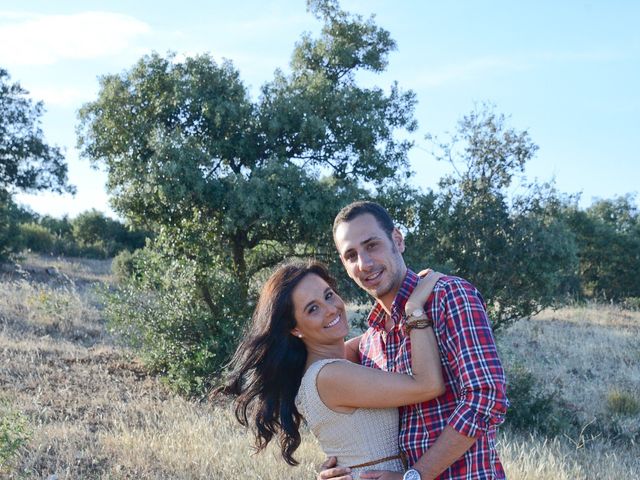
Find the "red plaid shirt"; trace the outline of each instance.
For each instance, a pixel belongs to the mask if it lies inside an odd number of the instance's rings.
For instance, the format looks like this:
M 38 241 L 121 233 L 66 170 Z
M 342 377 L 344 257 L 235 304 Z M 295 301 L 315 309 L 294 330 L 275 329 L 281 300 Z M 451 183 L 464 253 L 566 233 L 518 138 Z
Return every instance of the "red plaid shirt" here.
M 419 404 L 400 407 L 400 447 L 407 455 L 412 466 L 437 439 L 447 424 L 463 435 L 478 438 L 471 448 L 437 478 L 442 479 L 504 479 L 505 474 L 495 448 L 496 426 L 503 422 L 508 404 L 504 374 L 489 324 L 483 299 L 477 289 L 468 282 L 458 277 L 446 276 L 439 280 L 425 306 L 425 311 L 434 321 L 434 328 L 440 352 L 446 391 L 439 398 Z M 369 327 L 360 341 L 361 363 L 366 366 L 394 372 L 411 373 L 410 359 L 411 345 L 404 328 L 404 305 L 420 278 L 414 273 L 409 271 L 392 305 L 391 317 L 394 325 L 390 332 L 386 333 L 384 326 L 387 315 L 379 303 L 373 309 L 369 316 Z

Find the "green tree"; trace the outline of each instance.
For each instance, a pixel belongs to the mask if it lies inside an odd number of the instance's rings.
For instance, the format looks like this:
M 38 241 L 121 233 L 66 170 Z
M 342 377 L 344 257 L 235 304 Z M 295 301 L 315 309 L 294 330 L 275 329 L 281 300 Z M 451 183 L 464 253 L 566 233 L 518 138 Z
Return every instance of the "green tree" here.
M 16 238 L 17 227 L 13 221 L 16 210 L 12 200 L 12 194 L 17 191 L 31 192 L 44 190 L 74 192 L 74 188 L 67 183 L 67 167 L 60 149 L 46 144 L 40 125 L 40 118 L 43 113 L 43 106 L 41 102 L 34 103 L 28 96 L 28 92 L 17 83 L 11 83 L 8 72 L 0 67 L 0 259 L 4 258 L 9 252 L 19 248 Z
M 563 202 L 551 185 L 524 184 L 524 194 L 509 196 L 514 178 L 522 173 L 527 161 L 533 157 L 538 147 L 531 141 L 526 131 L 518 131 L 507 126 L 503 115 L 498 115 L 486 105 L 463 117 L 449 142 L 437 144 L 436 158 L 450 162 L 455 172 L 440 180 L 440 194 L 429 192 L 418 195 L 409 217 L 412 221 L 408 237 L 410 261 L 422 266 L 427 262 L 447 271 L 467 278 L 478 286 L 487 301 L 495 330 L 505 327 L 517 319 L 533 315 L 559 298 L 575 268 L 576 253 L 573 235 L 557 214 Z
M 98 211 L 94 209 L 80 213 L 70 223 L 72 230 L 72 242 L 77 244 L 79 254 L 89 256 L 110 257 L 125 249 L 135 250 L 144 246 L 145 240 L 150 234 L 146 232 L 129 228 L 118 220 L 113 219 Z
M 45 142 L 39 125 L 43 110 L 42 102 L 33 103 L 28 97 L 28 92 L 17 83 L 10 83 L 10 78 L 6 70 L 0 69 L 0 189 L 5 190 L 15 189 L 25 191 L 49 190 L 59 192 L 73 192 L 74 188 L 67 184 L 67 167 L 60 149 L 49 145 Z
M 312 255 L 325 259 L 335 259 L 330 233 L 333 215 L 348 201 L 362 193 L 362 182 L 377 186 L 406 170 L 409 141 L 397 141 L 393 133 L 398 130 L 412 131 L 417 127 L 413 115 L 415 100 L 412 92 L 402 92 L 395 83 L 387 92 L 380 88 L 363 88 L 356 83 L 356 72 L 364 70 L 379 72 L 386 68 L 388 54 L 396 47 L 387 32 L 368 20 L 342 12 L 334 1 L 312 1 L 308 7 L 324 25 L 318 39 L 305 34 L 295 47 L 289 73 L 275 72 L 274 79 L 263 86 L 259 98 L 252 101 L 231 62 L 217 64 L 206 54 L 177 62 L 173 56 L 147 55 L 125 74 L 103 76 L 98 99 L 80 110 L 79 143 L 82 155 L 106 167 L 114 208 L 129 220 L 157 232 L 153 247 L 165 263 L 182 262 L 181 272 L 189 271 L 194 281 L 170 287 L 186 289 L 185 296 L 196 299 L 207 309 L 210 323 L 219 321 L 219 314 L 231 305 L 228 322 L 241 324 L 249 313 L 252 282 L 263 271 L 290 255 Z M 207 335 L 190 346 L 199 358 L 217 354 L 215 336 Z M 221 277 L 235 285 L 233 298 L 223 297 L 215 282 Z M 156 287 L 165 289 L 166 284 L 155 282 Z
M 0 189 L 0 261 L 6 258 L 12 252 L 20 250 L 21 246 L 19 225 L 20 209 L 13 200 L 9 192 Z
M 576 203 L 568 205 L 564 213 L 577 239 L 579 250 L 579 277 L 581 285 L 581 293 L 590 298 L 599 298 L 616 301 L 629 297 L 640 297 L 640 284 L 637 280 L 637 273 L 640 268 L 640 216 L 633 196 L 627 195 L 611 199 L 595 201 L 588 209 L 580 210 Z

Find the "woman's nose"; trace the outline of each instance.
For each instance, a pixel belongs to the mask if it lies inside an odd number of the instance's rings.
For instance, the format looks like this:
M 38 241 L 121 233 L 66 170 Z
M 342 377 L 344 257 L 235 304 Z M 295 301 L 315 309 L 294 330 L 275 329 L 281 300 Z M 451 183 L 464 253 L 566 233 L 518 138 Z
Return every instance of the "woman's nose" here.
M 327 311 L 326 309 L 327 316 L 334 316 L 338 311 L 338 307 L 335 302 L 328 301 L 327 300 L 326 305 Z

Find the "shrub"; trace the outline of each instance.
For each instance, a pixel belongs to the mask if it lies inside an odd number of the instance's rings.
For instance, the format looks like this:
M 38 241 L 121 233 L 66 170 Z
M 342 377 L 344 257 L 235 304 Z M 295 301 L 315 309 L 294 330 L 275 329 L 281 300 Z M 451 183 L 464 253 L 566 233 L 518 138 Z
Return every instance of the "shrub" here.
M 20 242 L 20 233 L 18 225 L 23 219 L 30 219 L 31 215 L 29 212 L 22 209 L 14 203 L 13 199 L 9 193 L 0 188 L 0 261 L 5 260 L 9 255 L 22 249 Z
M 619 415 L 635 415 L 640 413 L 640 402 L 634 395 L 629 392 L 617 389 L 615 389 L 607 394 L 607 408 L 611 413 Z
M 12 409 L 5 400 L 0 403 L 0 474 L 10 467 L 30 439 L 31 434 L 26 417 L 22 414 Z
M 531 371 L 519 364 L 507 371 L 507 395 L 511 405 L 507 412 L 506 423 L 515 429 L 525 432 L 535 431 L 542 434 L 551 436 L 563 433 L 571 433 L 575 431 L 578 425 L 577 417 L 557 400 L 560 396 L 553 392 L 547 393 Z
M 114 257 L 112 262 L 111 267 L 112 272 L 118 281 L 123 282 L 127 280 L 133 274 L 134 268 L 134 256 L 131 252 L 127 250 L 123 250 Z
M 39 218 L 38 223 L 47 229 L 57 237 L 72 237 L 72 227 L 71 223 L 66 215 L 60 218 L 53 217 L 49 215 L 44 215 Z
M 146 238 L 151 235 L 147 231 L 130 230 L 120 221 L 110 218 L 95 209 L 80 214 L 71 221 L 72 231 L 79 255 L 92 258 L 106 258 L 111 257 L 126 249 L 133 250 L 144 247 Z
M 235 275 L 222 268 L 212 268 L 206 272 L 200 272 L 195 262 L 191 260 L 164 257 L 148 248 L 134 252 L 130 263 L 127 255 L 123 254 L 118 261 L 122 273 L 130 272 L 116 291 L 105 292 L 105 311 L 111 331 L 129 345 L 139 350 L 146 365 L 164 376 L 171 386 L 184 393 L 195 395 L 204 393 L 212 384 L 214 372 L 219 372 L 234 350 L 242 327 L 250 315 L 250 306 L 238 301 L 242 294 Z
M 640 311 L 640 297 L 626 297 L 622 302 L 622 307 L 627 309 L 636 311 Z
M 52 253 L 56 244 L 56 238 L 54 234 L 45 227 L 36 223 L 28 223 L 19 225 L 21 240 L 21 244 L 25 247 L 35 252 L 46 253 Z

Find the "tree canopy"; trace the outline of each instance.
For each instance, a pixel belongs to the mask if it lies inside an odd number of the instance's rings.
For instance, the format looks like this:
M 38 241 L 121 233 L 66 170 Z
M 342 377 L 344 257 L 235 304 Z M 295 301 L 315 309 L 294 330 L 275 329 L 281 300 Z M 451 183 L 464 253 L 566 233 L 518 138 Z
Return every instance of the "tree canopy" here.
M 157 233 L 152 249 L 154 261 L 141 262 L 149 268 L 190 273 L 191 279 L 180 286 L 164 283 L 173 292 L 186 288 L 185 298 L 197 298 L 205 310 L 194 316 L 210 317 L 210 329 L 198 343 L 205 351 L 221 353 L 219 337 L 229 332 L 213 326 L 221 312 L 231 311 L 228 323 L 239 324 L 249 316 L 250 289 L 255 275 L 292 255 L 312 255 L 329 261 L 336 258 L 331 239 L 331 223 L 336 212 L 346 203 L 363 194 L 363 185 L 380 185 L 407 172 L 410 140 L 397 140 L 396 132 L 413 132 L 415 95 L 396 86 L 363 88 L 356 80 L 357 71 L 382 72 L 395 45 L 388 33 L 370 20 L 341 11 L 334 1 L 310 1 L 309 8 L 323 24 L 318 38 L 305 34 L 295 46 L 289 72 L 275 71 L 273 79 L 262 86 L 259 97 L 252 100 L 231 61 L 218 63 L 205 54 L 178 61 L 173 55 L 148 54 L 123 74 L 102 76 L 98 98 L 81 108 L 78 135 L 81 155 L 106 168 L 114 208 L 126 218 Z M 225 296 L 219 284 L 228 285 L 234 299 Z M 155 280 L 138 288 L 155 288 L 163 283 Z M 176 322 L 186 320 L 176 312 Z
M 198 217 L 215 236 L 218 247 L 230 251 L 236 273 L 245 284 L 256 270 L 280 260 L 295 244 L 328 244 L 331 218 L 340 205 L 342 197 L 356 190 L 360 181 L 381 183 L 407 168 L 407 152 L 412 143 L 395 139 L 394 130 L 415 130 L 413 92 L 403 92 L 394 84 L 387 93 L 380 88 L 362 88 L 354 81 L 357 70 L 382 71 L 395 44 L 387 32 L 368 20 L 342 12 L 334 2 L 310 2 L 310 9 L 324 23 L 319 39 L 304 35 L 294 50 L 289 75 L 277 70 L 273 80 L 262 86 L 260 98 L 252 101 L 231 62 L 217 63 L 206 54 L 176 62 L 175 56 L 148 55 L 124 74 L 103 76 L 98 100 L 85 105 L 80 112 L 79 143 L 82 155 L 105 166 L 115 209 L 130 220 L 158 229 L 186 228 L 186 220 Z M 275 243 L 288 246 L 270 259 L 264 252 L 272 251 Z M 198 242 L 210 248 L 209 242 L 199 237 Z
M 19 248 L 17 223 L 20 209 L 13 201 L 12 194 L 19 191 L 28 192 L 47 190 L 59 192 L 75 192 L 74 188 L 67 183 L 67 166 L 63 155 L 59 148 L 46 143 L 40 125 L 40 119 L 43 113 L 43 104 L 39 102 L 34 103 L 28 96 L 28 92 L 17 83 L 12 83 L 7 71 L 0 67 L 0 260 L 4 259 L 9 253 Z
M 487 300 L 494 329 L 503 328 L 518 319 L 529 316 L 552 304 L 566 292 L 567 282 L 577 267 L 576 247 L 573 234 L 560 214 L 564 200 L 551 185 L 523 184 L 519 195 L 510 195 L 513 179 L 520 175 L 538 148 L 531 140 L 528 133 L 508 126 L 504 115 L 496 114 L 490 105 L 482 105 L 461 119 L 455 132 L 446 143 L 430 137 L 436 147 L 435 158 L 451 163 L 454 172 L 440 179 L 438 195 L 431 192 L 416 194 L 409 216 L 411 232 L 407 241 L 418 252 L 410 253 L 415 263 L 417 255 L 422 255 L 445 270 L 469 279 L 478 287 Z
M 63 155 L 58 147 L 48 145 L 45 141 L 40 126 L 40 118 L 43 113 L 43 104 L 39 102 L 34 103 L 28 96 L 28 92 L 17 83 L 11 83 L 9 73 L 0 67 L 0 190 L 9 191 L 32 191 L 49 190 L 59 192 L 73 192 L 74 188 L 67 183 L 67 166 Z

